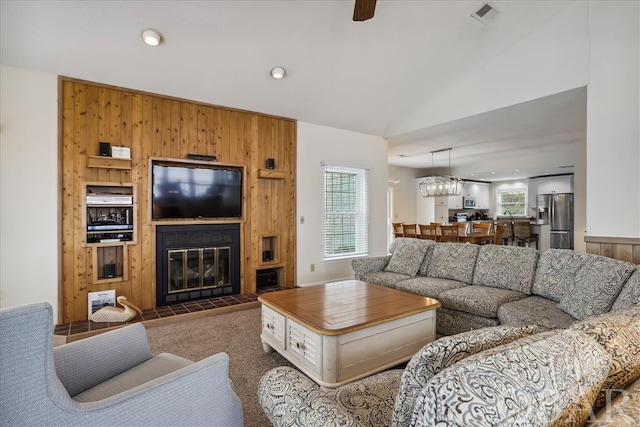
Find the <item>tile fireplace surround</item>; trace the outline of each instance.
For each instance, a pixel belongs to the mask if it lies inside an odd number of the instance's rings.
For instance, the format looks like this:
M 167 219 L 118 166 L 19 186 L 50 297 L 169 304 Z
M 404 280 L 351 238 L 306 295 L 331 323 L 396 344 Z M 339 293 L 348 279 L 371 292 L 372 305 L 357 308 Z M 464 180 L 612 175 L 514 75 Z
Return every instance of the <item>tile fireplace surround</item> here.
M 144 310 L 142 315 L 138 315 L 135 319 L 125 323 L 119 322 L 94 322 L 87 320 L 55 325 L 54 330 L 54 335 L 63 339 L 69 342 L 83 337 L 97 333 L 99 331 L 122 326 L 126 324 L 164 319 L 201 312 L 212 310 L 227 311 L 228 307 L 246 304 L 250 304 L 259 307 L 260 304 L 257 299 L 260 294 L 278 290 L 278 287 L 267 287 L 263 288 L 259 288 L 255 294 L 234 295 L 200 300 L 158 307 L 154 309 Z

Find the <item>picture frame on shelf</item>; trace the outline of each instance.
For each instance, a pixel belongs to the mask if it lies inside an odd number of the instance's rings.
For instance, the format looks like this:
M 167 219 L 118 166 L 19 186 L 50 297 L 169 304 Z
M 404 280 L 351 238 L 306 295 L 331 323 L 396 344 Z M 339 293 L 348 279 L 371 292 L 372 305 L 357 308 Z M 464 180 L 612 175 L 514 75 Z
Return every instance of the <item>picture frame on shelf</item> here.
M 107 306 L 116 307 L 116 295 L 115 290 L 105 290 L 107 291 L 89 292 L 88 295 L 88 318 L 96 311 Z

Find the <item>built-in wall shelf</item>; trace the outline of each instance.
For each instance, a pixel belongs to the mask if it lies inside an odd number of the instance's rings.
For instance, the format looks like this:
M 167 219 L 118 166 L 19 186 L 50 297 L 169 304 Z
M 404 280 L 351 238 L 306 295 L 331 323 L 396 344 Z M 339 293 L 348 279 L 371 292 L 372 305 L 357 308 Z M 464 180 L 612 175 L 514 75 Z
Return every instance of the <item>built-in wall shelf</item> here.
M 132 164 L 131 159 L 118 158 L 114 157 L 98 156 L 87 156 L 87 167 L 94 168 L 117 169 L 132 170 Z
M 285 171 L 281 170 L 265 169 L 258 169 L 258 177 L 260 178 L 271 179 L 285 179 Z

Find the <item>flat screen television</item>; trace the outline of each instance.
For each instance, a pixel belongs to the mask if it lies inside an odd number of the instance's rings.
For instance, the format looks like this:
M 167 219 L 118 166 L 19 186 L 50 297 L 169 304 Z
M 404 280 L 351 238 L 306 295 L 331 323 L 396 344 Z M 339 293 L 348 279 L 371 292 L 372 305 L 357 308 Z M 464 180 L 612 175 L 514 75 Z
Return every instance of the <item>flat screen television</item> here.
M 242 216 L 242 169 L 222 166 L 213 166 L 201 164 L 190 164 L 157 162 L 152 164 L 152 216 L 153 220 L 176 219 L 233 218 Z

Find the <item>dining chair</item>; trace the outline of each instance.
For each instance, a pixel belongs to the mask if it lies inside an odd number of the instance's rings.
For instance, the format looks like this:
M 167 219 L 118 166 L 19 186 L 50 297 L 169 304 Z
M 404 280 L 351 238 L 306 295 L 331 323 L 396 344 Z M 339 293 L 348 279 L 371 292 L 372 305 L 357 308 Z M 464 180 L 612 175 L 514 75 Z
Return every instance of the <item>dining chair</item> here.
M 473 226 L 473 231 L 478 233 L 487 234 L 487 235 L 491 234 L 491 230 L 493 225 L 492 223 L 474 223 Z
M 418 224 L 419 230 L 419 238 L 427 240 L 432 240 L 436 241 L 439 240 L 437 234 L 437 224 Z
M 496 224 L 495 229 L 496 227 L 495 232 L 493 240 L 493 244 L 496 245 L 503 245 L 504 243 L 503 238 L 505 231 L 508 227 L 508 225 L 506 224 Z
M 526 221 L 519 221 L 514 223 L 514 238 L 518 246 L 530 246 L 530 243 L 535 242 L 536 249 L 538 249 L 538 235 L 531 234 L 531 225 Z
M 459 228 L 457 225 L 440 225 L 441 235 L 441 242 L 458 242 Z
M 403 232 L 404 237 L 415 238 L 419 237 L 418 236 L 417 228 L 416 224 L 402 224 Z
M 465 235 L 469 230 L 469 224 L 471 223 L 465 222 L 459 222 L 455 224 L 458 228 L 458 235 Z
M 394 237 L 404 237 L 402 223 L 392 223 L 393 229 Z

